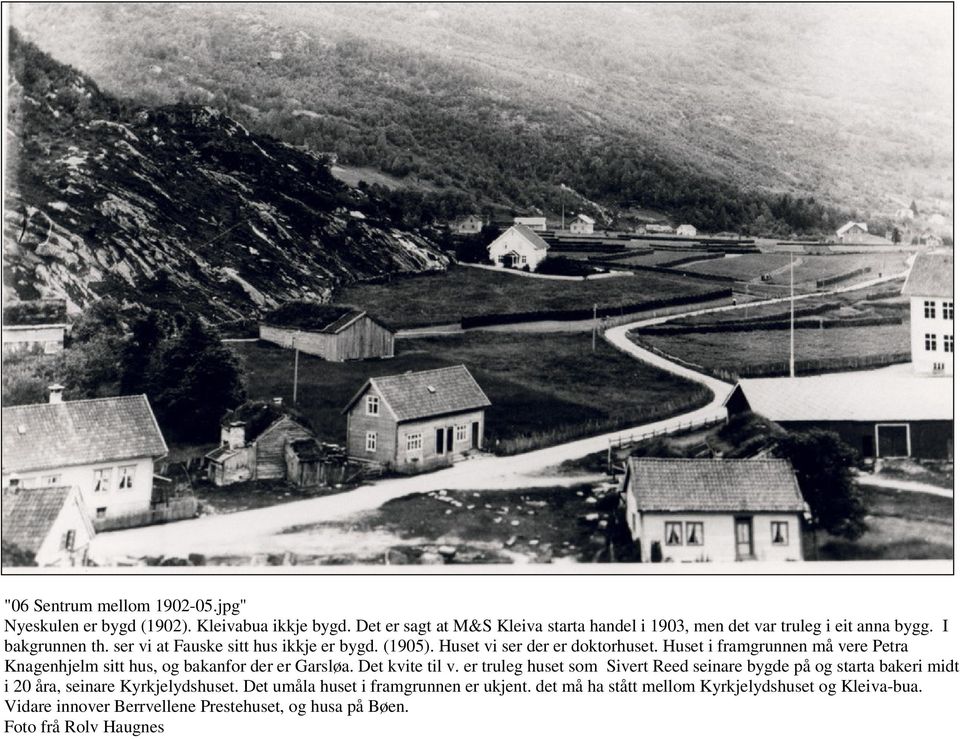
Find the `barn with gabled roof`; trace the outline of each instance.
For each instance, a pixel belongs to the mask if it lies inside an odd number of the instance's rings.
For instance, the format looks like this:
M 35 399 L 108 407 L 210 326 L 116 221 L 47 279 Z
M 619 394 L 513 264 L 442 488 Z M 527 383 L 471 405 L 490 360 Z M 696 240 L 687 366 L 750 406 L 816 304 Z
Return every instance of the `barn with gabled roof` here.
M 293 302 L 267 313 L 260 322 L 259 338 L 289 349 L 294 348 L 329 361 L 343 361 L 392 357 L 394 353 L 394 332 L 385 324 L 365 311 L 349 306 Z

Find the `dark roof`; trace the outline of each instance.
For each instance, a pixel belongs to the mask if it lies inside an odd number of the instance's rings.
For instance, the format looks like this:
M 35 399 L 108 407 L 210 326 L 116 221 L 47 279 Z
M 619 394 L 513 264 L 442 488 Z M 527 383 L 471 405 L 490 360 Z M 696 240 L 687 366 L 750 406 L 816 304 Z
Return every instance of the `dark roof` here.
M 2 530 L 0 536 L 4 544 L 13 545 L 31 555 L 35 555 L 42 545 L 50 530 L 69 498 L 72 489 L 69 485 L 43 488 L 4 490 L 2 496 Z
M 59 324 L 65 324 L 67 319 L 66 304 L 65 300 L 59 299 L 52 299 L 48 300 L 35 300 L 14 302 L 3 307 L 2 319 L 5 327 Z
M 354 307 L 313 303 L 288 303 L 264 315 L 262 321 L 269 325 L 301 329 L 321 333 L 337 333 L 365 315 L 378 324 L 383 325 L 382 323 L 365 312 Z
M 10 407 L 3 410 L 2 435 L 3 469 L 5 473 L 49 469 L 66 466 L 144 457 L 158 457 L 167 453 L 167 447 L 145 395 L 117 397 Z
M 297 457 L 300 462 L 318 461 L 322 456 L 320 447 L 316 439 L 311 438 L 307 439 L 299 439 L 288 441 L 292 451 Z
M 246 443 L 251 443 L 283 417 L 287 417 L 311 431 L 310 422 L 300 412 L 293 408 L 266 401 L 247 401 L 237 408 L 225 414 L 221 419 L 221 426 L 226 426 L 233 423 L 244 423 Z
M 785 459 L 699 459 L 629 458 L 629 491 L 635 498 L 638 510 L 652 512 L 803 512 L 804 504 L 792 467 Z
M 937 254 L 917 254 L 902 291 L 902 295 L 914 297 L 939 297 L 944 298 L 953 297 L 953 254 Z
M 461 412 L 488 407 L 491 403 L 464 364 L 450 367 L 375 378 L 371 378 L 352 399 L 344 411 L 349 410 L 370 386 L 375 390 L 400 422 Z

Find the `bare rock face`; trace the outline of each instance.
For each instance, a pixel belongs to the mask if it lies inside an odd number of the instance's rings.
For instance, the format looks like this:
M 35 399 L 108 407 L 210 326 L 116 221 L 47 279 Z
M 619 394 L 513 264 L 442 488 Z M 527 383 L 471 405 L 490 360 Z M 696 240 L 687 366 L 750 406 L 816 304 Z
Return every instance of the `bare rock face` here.
M 247 317 L 291 299 L 325 300 L 335 285 L 392 273 L 446 269 L 447 259 L 427 236 L 397 228 L 378 216 L 382 204 L 362 192 L 345 187 L 331 176 L 323 157 L 250 132 L 230 117 L 213 108 L 181 105 L 138 109 L 100 92 L 93 81 L 47 56 L 11 32 L 10 119 L 6 138 L 10 187 L 5 194 L 4 245 L 4 283 L 18 298 L 64 297 L 73 311 L 100 297 L 112 296 L 127 304 L 190 310 L 213 322 Z

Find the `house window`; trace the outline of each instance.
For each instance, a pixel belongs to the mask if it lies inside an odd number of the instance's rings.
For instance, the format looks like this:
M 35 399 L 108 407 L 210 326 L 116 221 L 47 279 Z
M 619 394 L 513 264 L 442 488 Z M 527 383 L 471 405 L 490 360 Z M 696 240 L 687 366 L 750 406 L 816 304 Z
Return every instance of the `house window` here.
M 953 301 L 944 301 L 942 305 L 942 315 L 943 319 L 953 320 L 954 314 Z
M 52 486 L 60 484 L 61 480 L 61 474 L 54 474 L 42 478 L 42 484 L 45 486 Z
M 123 490 L 127 490 L 132 489 L 134 480 L 135 467 L 130 466 L 119 468 L 118 485 L 118 489 Z
M 784 521 L 773 521 L 771 524 L 771 542 L 775 545 L 782 545 L 784 546 L 788 544 L 788 522 Z
M 101 520 L 106 519 L 106 515 L 107 507 L 97 507 L 96 510 L 96 519 Z
M 686 522 L 686 534 L 685 541 L 687 545 L 694 546 L 703 546 L 703 526 L 702 522 Z
M 379 397 L 372 395 L 366 397 L 366 409 L 367 415 L 374 416 L 379 416 Z
M 407 435 L 407 443 L 406 448 L 408 452 L 422 450 L 423 442 L 422 432 Z
M 111 468 L 95 469 L 94 472 L 94 492 L 106 492 L 110 490 L 111 472 Z
M 466 424 L 456 426 L 455 435 L 455 440 L 458 442 L 463 442 L 467 440 L 467 428 Z
M 944 351 L 948 353 L 954 353 L 954 342 L 953 335 L 943 335 Z
M 682 523 L 678 522 L 665 522 L 665 543 L 669 546 L 678 546 L 682 545 Z
M 76 533 L 74 529 L 69 529 L 65 534 L 63 540 L 63 549 L 69 551 L 73 549 L 75 545 L 75 535 Z
M 936 318 L 936 305 L 935 301 L 929 300 L 925 300 L 923 304 L 924 306 L 924 318 Z
M 924 342 L 925 350 L 930 351 L 936 351 L 937 347 L 936 334 L 925 334 Z
M 371 452 L 375 452 L 377 449 L 377 432 L 369 431 L 366 434 L 366 442 L 365 447 L 366 451 Z

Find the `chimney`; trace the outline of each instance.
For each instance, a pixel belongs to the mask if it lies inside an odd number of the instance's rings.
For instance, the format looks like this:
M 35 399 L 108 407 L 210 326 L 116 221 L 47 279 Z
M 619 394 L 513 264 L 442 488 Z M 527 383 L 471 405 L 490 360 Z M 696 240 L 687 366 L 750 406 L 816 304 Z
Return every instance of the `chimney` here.
M 63 397 L 62 397 L 65 387 L 58 383 L 48 386 L 49 394 L 49 404 L 58 404 L 63 403 Z
M 237 449 L 245 446 L 245 423 L 240 421 L 229 423 L 225 429 L 226 443 L 229 449 Z

